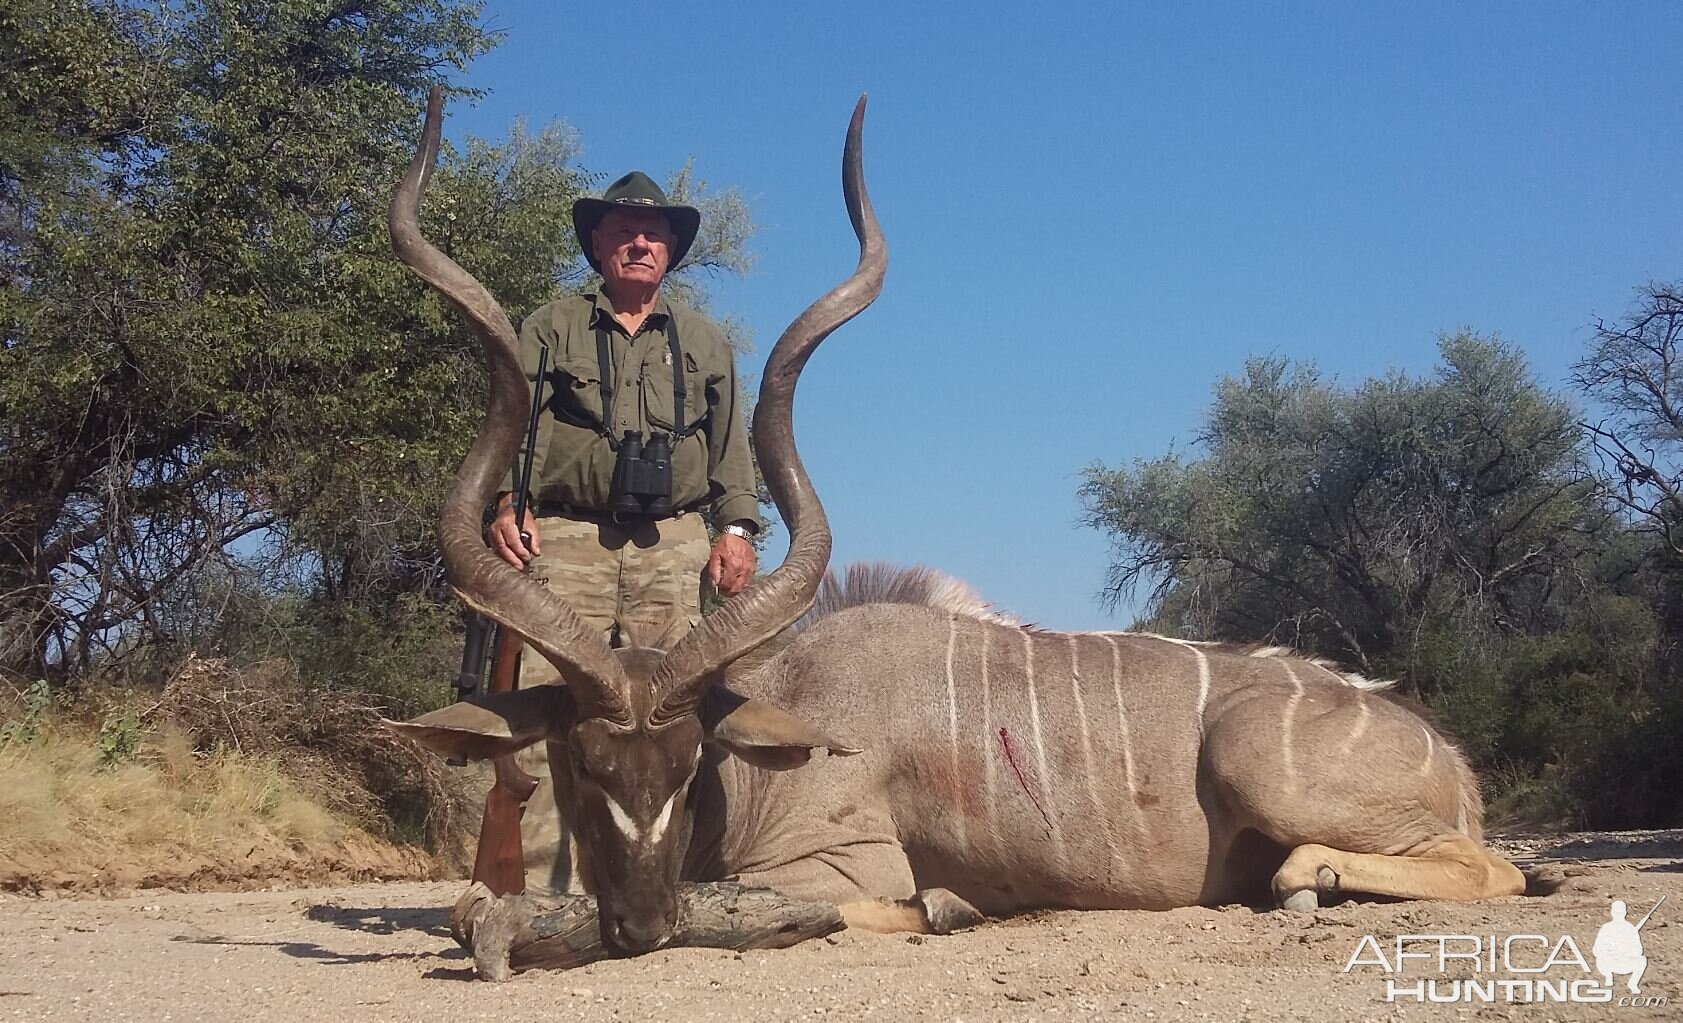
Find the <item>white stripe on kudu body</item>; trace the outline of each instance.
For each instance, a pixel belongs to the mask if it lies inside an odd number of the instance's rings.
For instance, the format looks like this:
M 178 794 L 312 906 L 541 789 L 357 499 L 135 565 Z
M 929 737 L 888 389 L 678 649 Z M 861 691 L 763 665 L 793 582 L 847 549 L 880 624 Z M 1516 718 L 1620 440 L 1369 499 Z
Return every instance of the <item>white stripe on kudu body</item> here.
M 981 749 L 989 753 L 982 757 L 987 797 L 989 826 L 986 831 L 997 837 L 1001 834 L 996 758 L 991 753 L 998 741 L 993 733 L 992 719 L 989 646 L 993 630 L 984 628 L 981 632 L 980 659 L 980 683 L 982 698 L 983 733 Z
M 1082 692 L 1084 681 L 1080 675 L 1079 636 L 1068 634 L 1071 663 L 1072 691 L 1080 731 L 1084 772 L 1083 779 L 1095 819 L 1102 822 L 1106 845 L 1114 865 L 1119 869 L 1121 861 L 1113 832 L 1112 823 L 1098 792 L 1095 774 L 1095 761 L 1089 724 Z
M 1117 711 L 1119 736 L 1123 753 L 1124 778 L 1128 795 L 1128 805 L 1131 811 L 1137 813 L 1137 796 L 1136 771 L 1126 710 L 1123 696 L 1120 648 L 1113 636 L 1107 634 L 1102 637 L 1110 646 L 1112 658 L 1112 685 Z
M 1293 694 L 1288 698 L 1282 715 L 1281 730 L 1282 754 L 1282 764 L 1287 778 L 1296 778 L 1297 774 L 1294 758 L 1293 733 L 1297 712 L 1304 696 L 1304 685 L 1288 662 L 1282 659 L 1280 663 L 1293 687 Z
M 1057 800 L 1053 797 L 1052 772 L 1047 765 L 1047 742 L 1044 729 L 1040 726 L 1040 696 L 1035 690 L 1035 635 L 1023 628 L 1023 680 L 1028 682 L 1028 723 L 1035 733 L 1035 762 L 1040 780 L 1040 799 L 1030 793 L 1030 798 L 1046 801 L 1040 808 L 1052 836 L 1052 844 L 1061 864 L 1069 862 L 1069 852 L 1064 847 L 1064 830 L 1058 826 L 1061 815 L 1057 809 Z
M 955 790 L 966 783 L 961 774 L 956 688 L 954 674 L 954 659 L 958 629 L 958 616 L 953 616 L 949 621 L 948 638 L 945 662 L 945 675 L 948 700 L 949 734 L 952 780 Z M 957 824 L 958 839 L 961 845 L 968 845 L 967 823 L 964 811 L 962 807 L 952 815 Z
M 1059 861 L 1066 862 L 1067 858 L 1064 838 L 1059 824 L 1060 818 L 1053 795 L 1054 787 L 1050 771 L 1048 767 L 1044 735 L 1035 680 L 1034 652 L 1034 635 L 1025 629 L 1021 633 L 1024 643 L 1024 669 L 1029 698 L 1029 704 L 1034 746 L 1040 789 L 1046 804 L 1041 811 L 1046 819 Z
M 1152 637 L 1161 639 L 1189 650 L 1195 658 L 1198 666 L 1199 688 L 1195 710 L 1195 719 L 1201 735 L 1204 728 L 1204 714 L 1208 699 L 1211 681 L 1210 666 L 1206 655 L 1195 642 L 1165 637 Z
M 1371 712 L 1368 703 L 1367 697 L 1361 696 L 1357 698 L 1358 715 L 1357 722 L 1350 734 L 1340 746 L 1341 756 L 1347 757 L 1352 754 L 1357 744 L 1367 732 L 1371 716 Z

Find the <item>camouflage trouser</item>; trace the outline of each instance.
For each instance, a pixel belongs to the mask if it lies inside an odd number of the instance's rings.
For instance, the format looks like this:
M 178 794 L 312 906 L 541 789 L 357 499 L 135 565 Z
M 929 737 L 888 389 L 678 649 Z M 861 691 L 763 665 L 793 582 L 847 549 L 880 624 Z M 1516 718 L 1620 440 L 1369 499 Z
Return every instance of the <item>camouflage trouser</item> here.
M 564 600 L 588 624 L 601 629 L 610 645 L 669 647 L 700 620 L 702 581 L 711 546 L 701 515 L 689 512 L 674 519 L 621 526 L 550 517 L 537 519 L 543 554 L 531 562 L 530 573 Z M 579 890 L 573 839 L 559 808 L 564 801 L 554 787 L 545 745 L 524 749 L 516 758 L 521 768 L 541 781 L 529 803 L 521 827 L 528 891 L 536 894 Z M 522 688 L 560 681 L 550 664 L 529 650 L 522 654 L 519 684 Z

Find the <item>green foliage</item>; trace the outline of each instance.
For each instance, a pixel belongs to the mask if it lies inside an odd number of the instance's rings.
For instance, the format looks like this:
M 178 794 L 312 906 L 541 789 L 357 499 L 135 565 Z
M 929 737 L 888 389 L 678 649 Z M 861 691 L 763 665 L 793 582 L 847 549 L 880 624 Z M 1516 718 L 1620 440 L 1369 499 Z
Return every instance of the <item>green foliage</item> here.
M 22 712 L 17 716 L 0 724 L 0 747 L 15 744 L 35 744 L 41 740 L 43 724 L 53 705 L 53 694 L 46 680 L 36 680 L 27 687 L 21 695 Z
M 9 509 L 0 529 L 0 664 L 87 667 L 116 640 L 168 631 L 145 613 L 148 600 L 234 540 L 311 506 L 326 467 L 380 436 L 390 470 L 362 475 L 365 492 L 400 502 L 410 495 L 385 484 L 432 471 L 461 415 L 451 363 L 465 347 L 449 328 L 417 319 L 423 289 L 395 267 L 382 234 L 390 186 L 412 146 L 425 89 L 493 42 L 477 25 L 478 5 L 457 0 L 271 0 L 255 3 L 197 0 L 166 6 L 93 0 L 65 5 L 25 0 L 2 23 L 7 64 L 36 73 L 11 75 L 0 106 L 0 221 L 11 227 L 0 253 L 0 505 Z M 341 433 L 359 402 L 375 410 L 373 428 Z M 395 420 L 418 420 L 394 435 L 378 431 Z
M 393 185 L 413 153 L 427 87 L 447 80 L 495 43 L 471 0 L 195 0 L 163 7 L 134 0 L 19 0 L 0 21 L 0 282 L 0 669 L 67 676 L 230 642 L 218 593 L 307 591 L 337 628 L 397 621 L 415 598 L 438 600 L 435 509 L 483 414 L 483 358 L 454 313 L 392 257 L 385 221 Z M 576 166 L 577 135 L 556 124 L 532 132 L 517 123 L 505 140 L 446 146 L 422 211 L 426 233 L 496 294 L 514 320 L 581 282 L 584 266 L 570 228 L 570 204 L 593 180 Z M 704 305 L 706 275 L 744 270 L 751 220 L 737 192 L 711 190 L 685 167 L 671 188 L 707 211 L 707 228 L 678 290 Z
M 407 592 L 386 603 L 330 604 L 316 602 L 304 607 L 298 618 L 291 658 L 309 684 L 338 691 L 364 694 L 378 700 L 388 717 L 404 718 L 435 709 L 453 697 L 447 683 L 460 659 L 461 640 L 458 633 L 462 612 L 455 604 Z
M 1442 339 L 1442 367 L 1425 379 L 1396 374 L 1347 387 L 1324 383 L 1311 367 L 1273 359 L 1250 361 L 1243 376 L 1219 381 L 1195 458 L 1174 454 L 1119 470 L 1091 467 L 1082 490 L 1091 524 L 1113 535 L 1110 596 L 1148 585 L 1145 627 L 1193 638 L 1278 642 L 1345 661 L 1423 697 L 1493 780 L 1498 813 L 1592 826 L 1675 823 L 1682 815 L 1683 760 L 1664 737 L 1683 727 L 1679 574 L 1663 559 L 1650 531 L 1628 529 L 1607 502 L 1609 482 L 1584 470 L 1585 439 L 1570 404 L 1536 384 L 1516 350 L 1497 341 L 1462 335 Z
M 101 724 L 97 738 L 100 768 L 107 769 L 132 762 L 139 753 L 142 736 L 139 715 L 131 707 L 120 712 L 109 714 Z
M 1323 383 L 1312 368 L 1274 359 L 1252 360 L 1241 378 L 1222 379 L 1199 441 L 1207 456 L 1193 462 L 1174 455 L 1121 470 L 1090 467 L 1082 490 L 1091 524 L 1114 534 L 1118 544 L 1108 590 L 1113 598 L 1143 582 L 1153 583 L 1152 613 L 1159 622 L 1213 638 L 1257 635 L 1317 648 L 1369 668 L 1407 644 L 1423 623 L 1468 611 L 1495 620 L 1522 610 L 1517 594 L 1552 580 L 1581 551 L 1581 531 L 1601 516 L 1590 487 L 1574 474 L 1578 438 L 1570 407 L 1532 382 L 1519 355 L 1502 343 L 1462 335 L 1442 340 L 1443 368 L 1430 380 L 1394 375 L 1347 389 Z
M 439 577 L 436 508 L 483 416 L 484 358 L 455 313 L 393 257 L 385 221 L 393 188 L 414 151 L 428 87 L 448 83 L 495 43 L 476 0 L 15 0 L 0 10 L 0 676 L 47 677 L 74 694 L 93 678 L 112 685 L 179 683 L 182 665 L 214 660 L 226 669 L 175 710 L 207 741 L 247 741 L 263 720 L 229 697 L 285 707 L 263 745 L 292 766 L 325 757 L 373 807 L 351 808 L 438 841 L 449 815 L 437 766 L 416 765 L 409 745 L 371 734 L 372 707 L 399 718 L 438 706 L 460 656 L 461 613 Z M 421 211 L 425 232 L 487 286 L 514 320 L 583 283 L 586 272 L 570 227 L 571 202 L 601 180 L 576 166 L 579 139 L 566 127 L 514 125 L 506 138 L 445 146 Z M 673 290 L 703 306 L 712 275 L 745 271 L 752 220 L 735 190 L 710 188 L 685 166 L 669 191 L 703 208 L 706 228 Z M 133 755 L 138 723 L 120 714 L 97 715 L 102 755 L 113 764 Z M 44 710 L 24 711 L 0 735 L 8 743 L 38 736 Z M 454 104 L 474 93 L 447 87 Z

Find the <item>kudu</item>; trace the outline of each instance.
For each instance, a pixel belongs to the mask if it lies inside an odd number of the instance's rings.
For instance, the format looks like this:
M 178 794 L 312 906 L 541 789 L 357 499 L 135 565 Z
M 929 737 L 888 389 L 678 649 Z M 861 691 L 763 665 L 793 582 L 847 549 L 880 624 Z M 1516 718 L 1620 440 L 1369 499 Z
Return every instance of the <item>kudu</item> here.
M 856 754 L 786 712 L 733 694 L 718 684 L 731 662 L 782 632 L 811 605 L 832 548 L 828 523 L 793 442 L 792 401 L 799 374 L 815 349 L 831 332 L 863 310 L 881 293 L 887 250 L 863 186 L 861 147 L 863 97 L 849 127 L 843 161 L 843 191 L 861 252 L 854 274 L 806 310 L 783 334 L 768 358 L 753 422 L 755 450 L 767 487 L 789 531 L 788 554 L 779 566 L 704 620 L 669 651 L 641 648 L 614 650 L 558 597 L 490 554 L 480 533 L 482 513 L 517 451 L 529 397 L 513 327 L 498 303 L 473 277 L 422 236 L 418 206 L 436 159 L 442 120 L 442 91 L 431 91 L 421 144 L 395 195 L 389 221 L 395 252 L 406 265 L 459 309 L 490 361 L 487 417 L 442 505 L 440 551 L 451 586 L 466 604 L 513 631 L 558 671 L 563 682 L 463 703 L 394 726 L 448 756 L 486 759 L 547 740 L 552 770 L 564 765 L 568 823 L 580 838 L 582 866 L 599 901 L 601 934 L 626 951 L 644 951 L 667 941 L 677 920 L 677 887 L 696 816 L 688 810 L 705 743 L 765 769 L 784 770 L 804 764 L 817 749 Z
M 859 175 L 860 107 L 848 132 L 843 183 L 863 254 L 855 276 L 795 322 L 772 353 L 754 425 L 761 465 L 791 533 L 791 555 L 776 572 L 710 618 L 672 651 L 609 651 L 554 598 L 483 552 L 477 513 L 513 448 L 524 391 L 505 320 L 464 275 L 431 274 L 474 320 L 493 362 L 493 410 L 446 511 L 445 548 L 452 580 L 466 600 L 526 635 L 569 683 L 435 712 L 400 727 L 443 754 L 486 758 L 547 738 L 553 764 L 568 765 L 584 887 L 599 896 L 604 935 L 628 950 L 649 949 L 670 932 L 676 881 L 730 879 L 841 904 L 850 925 L 945 932 L 990 915 L 1040 908 L 1154 908 L 1266 899 L 1302 910 L 1339 891 L 1466 901 L 1522 892 L 1524 876 L 1480 845 L 1482 809 L 1475 780 L 1461 754 L 1423 719 L 1364 680 L 1276 650 L 1248 651 L 1134 633 L 1053 633 L 918 599 L 840 608 L 766 645 L 812 601 L 830 546 L 822 511 L 797 459 L 788 423 L 794 376 L 821 337 L 870 302 L 882 280 L 884 252 Z M 851 754 L 807 720 L 869 752 L 791 772 L 818 748 Z M 413 208 L 415 181 L 400 196 Z

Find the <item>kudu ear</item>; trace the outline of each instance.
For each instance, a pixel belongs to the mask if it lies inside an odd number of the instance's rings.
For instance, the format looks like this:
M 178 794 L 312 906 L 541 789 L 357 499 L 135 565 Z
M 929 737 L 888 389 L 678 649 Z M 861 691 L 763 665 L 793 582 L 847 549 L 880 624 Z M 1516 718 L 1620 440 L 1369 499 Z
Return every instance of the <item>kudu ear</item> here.
M 807 763 L 815 749 L 826 749 L 831 755 L 850 756 L 860 753 L 861 749 L 842 745 L 803 720 L 764 702 L 744 697 L 717 683 L 709 688 L 698 710 L 709 740 L 747 762 L 767 770 L 791 770 Z
M 381 719 L 383 724 L 445 758 L 453 760 L 484 760 L 510 754 L 541 740 L 562 738 L 574 722 L 576 711 L 570 691 L 563 685 L 544 685 L 477 698 L 472 702 L 460 702 L 403 722 Z

